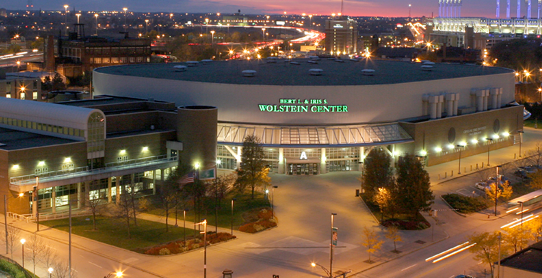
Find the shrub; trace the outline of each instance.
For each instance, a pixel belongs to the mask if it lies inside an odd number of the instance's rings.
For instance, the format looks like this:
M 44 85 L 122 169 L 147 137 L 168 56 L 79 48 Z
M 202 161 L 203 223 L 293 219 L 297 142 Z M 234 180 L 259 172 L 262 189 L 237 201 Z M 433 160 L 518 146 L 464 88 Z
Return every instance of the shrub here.
M 0 260 L 0 270 L 1 270 L 11 275 L 11 277 L 18 278 L 25 278 L 24 272 L 20 270 L 16 265 L 12 264 L 5 260 Z
M 167 248 L 162 248 L 161 250 L 160 248 L 159 255 L 170 255 L 171 253 L 169 249 Z
M 441 195 L 451 207 L 455 209 L 462 213 L 470 213 L 479 211 L 488 208 L 487 203 L 480 197 L 475 198 L 452 193 L 452 194 Z
M 258 218 L 261 219 L 267 220 L 271 219 L 273 215 L 272 210 L 265 209 L 261 209 L 259 213 L 258 214 Z
M 257 232 L 254 227 L 254 223 L 249 223 L 244 225 L 239 228 L 239 231 L 249 233 L 253 233 Z

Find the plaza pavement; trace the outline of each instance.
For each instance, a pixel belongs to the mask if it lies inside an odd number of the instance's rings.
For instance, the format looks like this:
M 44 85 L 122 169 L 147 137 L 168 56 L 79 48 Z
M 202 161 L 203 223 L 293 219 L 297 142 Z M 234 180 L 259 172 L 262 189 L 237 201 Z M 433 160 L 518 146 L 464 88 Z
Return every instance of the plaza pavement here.
M 459 233 L 467 227 L 479 225 L 479 221 L 487 221 L 487 215 L 476 215 L 465 218 L 452 211 L 437 197 L 433 207 L 439 211 L 436 218 L 424 214 L 433 227 L 422 231 L 401 231 L 402 242 L 397 243 L 399 254 L 392 253 L 394 243 L 384 238 L 385 244 L 372 258 L 376 263 L 370 264 L 364 262 L 368 258 L 365 248 L 361 246 L 363 227 L 383 232 L 383 230 L 362 202 L 355 195 L 355 190 L 359 188 L 358 172 L 342 172 L 316 176 L 296 176 L 272 175 L 273 184 L 278 186 L 274 193 L 275 210 L 279 220 L 278 227 L 255 234 L 247 234 L 237 231 L 233 232 L 239 238 L 207 248 L 207 277 L 221 277 L 223 269 L 232 269 L 235 277 L 272 277 L 273 273 L 284 277 L 318 277 L 326 275 L 320 268 L 310 268 L 310 262 L 316 262 L 329 268 L 330 214 L 337 213 L 334 225 L 339 228 L 339 246 L 335 249 L 334 270 L 351 270 L 353 274 L 358 273 L 443 240 L 454 234 Z M 125 277 L 203 277 L 203 249 L 182 254 L 159 257 L 144 255 L 73 235 L 73 266 L 77 270 L 79 278 L 102 277 L 96 273 L 120 268 L 125 270 Z M 434 192 L 437 196 L 460 189 L 462 180 L 467 185 L 478 178 L 471 171 L 443 179 L 443 173 L 457 169 L 457 160 L 426 168 L 430 175 Z M 67 233 L 42 226 L 39 234 L 56 246 L 61 256 L 67 259 Z M 520 148 L 517 145 L 490 152 L 490 161 L 492 166 L 512 161 Z M 523 152 L 536 148 L 542 137 L 542 131 L 525 128 Z M 487 161 L 487 153 L 463 158 L 461 164 L 467 166 Z M 35 223 L 26 223 L 22 221 L 9 220 L 8 222 L 21 229 L 27 234 L 35 231 Z M 154 221 L 163 222 L 164 218 L 143 213 L 140 218 Z M 46 277 L 45 268 L 39 267 L 38 275 Z M 15 259 L 21 260 L 16 251 Z M 189 228 L 193 223 L 186 222 Z M 211 232 L 215 227 L 209 226 Z M 219 229 L 226 232 L 230 229 Z

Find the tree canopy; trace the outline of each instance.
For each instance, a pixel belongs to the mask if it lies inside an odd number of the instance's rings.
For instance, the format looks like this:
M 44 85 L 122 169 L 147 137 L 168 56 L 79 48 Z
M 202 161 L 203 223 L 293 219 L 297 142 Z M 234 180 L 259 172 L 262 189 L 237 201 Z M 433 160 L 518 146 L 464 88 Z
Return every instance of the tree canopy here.
M 379 188 L 388 188 L 393 181 L 393 172 L 391 166 L 390 157 L 388 153 L 381 148 L 373 148 L 365 159 L 365 162 L 363 174 L 363 186 L 365 190 L 365 193 L 369 200 L 373 199 Z
M 407 213 L 415 217 L 420 210 L 425 211 L 429 210 L 433 203 L 434 197 L 430 187 L 430 182 L 429 175 L 417 157 L 413 155 L 407 155 L 400 158 L 398 165 L 396 182 L 397 190 L 400 194 L 397 195 L 397 203 L 399 207 Z
M 254 195 L 255 187 L 258 186 L 270 184 L 270 179 L 268 176 L 269 170 L 265 165 L 263 148 L 258 137 L 252 135 L 245 138 L 243 144 L 241 156 L 241 162 L 240 167 L 237 171 L 237 180 L 235 184 L 239 190 L 244 190 L 248 185 L 251 189 L 252 193 L 252 199 L 254 199 Z

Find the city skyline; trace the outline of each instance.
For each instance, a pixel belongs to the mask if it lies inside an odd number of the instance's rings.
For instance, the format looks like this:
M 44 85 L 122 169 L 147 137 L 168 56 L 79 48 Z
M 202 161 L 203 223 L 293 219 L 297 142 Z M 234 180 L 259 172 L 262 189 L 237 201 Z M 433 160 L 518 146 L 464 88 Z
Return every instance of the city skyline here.
M 337 0 L 332 2 L 324 0 L 309 1 L 305 0 L 296 1 L 278 0 L 272 2 L 261 0 L 202 0 L 184 0 L 179 2 L 168 0 L 156 0 L 151 3 L 141 0 L 112 2 L 103 0 L 90 1 L 74 0 L 69 1 L 59 0 L 33 0 L 34 10 L 62 10 L 65 4 L 70 5 L 70 10 L 95 11 L 122 11 L 122 7 L 127 7 L 129 11 L 139 12 L 212 13 L 218 12 L 223 13 L 233 13 L 239 10 L 246 14 L 281 14 L 285 12 L 289 14 L 324 14 L 339 13 L 341 9 L 341 2 Z M 405 17 L 409 16 L 409 4 L 413 5 L 410 12 L 413 17 L 430 16 L 438 16 L 438 0 L 389 0 L 373 1 L 351 0 L 344 1 L 343 14 L 353 16 L 378 16 Z M 495 0 L 463 0 L 462 16 L 469 17 L 495 17 L 495 11 L 496 5 Z M 27 1 L 22 1 L 6 3 L 0 7 L 10 10 L 24 10 Z M 501 16 L 504 15 L 505 2 L 501 0 Z M 526 5 L 522 5 L 522 14 L 526 14 Z M 515 5 L 511 8 L 515 11 Z

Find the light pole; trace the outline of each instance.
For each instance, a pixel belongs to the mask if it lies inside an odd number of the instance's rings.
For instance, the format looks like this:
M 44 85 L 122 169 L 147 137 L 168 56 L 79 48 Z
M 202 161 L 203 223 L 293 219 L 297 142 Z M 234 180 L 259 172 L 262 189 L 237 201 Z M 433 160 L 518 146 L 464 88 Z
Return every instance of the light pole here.
M 521 212 L 520 210 L 521 214 L 520 227 L 521 231 L 521 239 L 523 239 L 523 210 L 524 202 L 522 201 L 518 201 L 518 203 L 519 203 L 521 207 L 520 206 Z
M 272 203 L 271 201 L 272 209 L 272 217 L 274 220 L 274 189 L 279 187 L 275 185 L 272 188 Z
M 488 168 L 490 166 L 490 162 L 489 158 L 490 152 L 490 146 L 492 142 L 495 139 L 491 138 L 487 137 L 489 138 L 486 138 L 488 147 L 487 155 L 488 153 L 487 159 L 488 159 L 487 164 Z
M 77 20 L 77 24 L 80 24 L 80 19 L 81 13 L 76 13 Z
M 21 242 L 22 250 L 22 266 L 24 269 L 24 245 L 26 241 L 25 239 L 21 239 L 20 242 Z
M 34 199 L 36 210 L 36 217 L 37 231 L 39 231 L 39 178 L 40 177 L 36 176 L 35 197 L 35 201 Z
M 49 278 L 53 277 L 52 276 L 52 274 L 54 270 L 52 267 L 50 267 L 48 268 Z
M 522 134 L 525 132 L 522 130 L 518 130 L 519 138 L 519 156 L 521 159 L 522 155 L 521 155 L 522 153 Z
M 70 5 L 64 5 L 65 11 L 65 22 L 66 32 L 66 36 L 68 36 L 68 32 L 67 19 L 67 10 L 69 6 Z
M 337 235 L 336 237 L 336 232 L 334 226 L 334 216 L 338 215 L 336 214 L 338 213 L 331 213 L 331 226 L 330 245 L 330 260 L 329 277 L 332 278 L 333 268 L 333 250 L 334 242 L 336 245 Z M 335 238 L 335 243 L 334 240 L 334 236 Z
M 323 266 L 320 264 L 312 262 L 311 265 L 313 267 L 319 266 L 323 271 L 324 269 L 325 274 L 326 272 L 327 277 L 331 277 L 332 275 L 329 270 L 328 270 Z
M 186 212 L 189 210 L 185 208 L 183 211 L 183 234 L 184 246 L 186 246 Z
M 196 224 L 197 225 L 202 225 L 204 226 L 204 230 L 203 232 L 199 232 L 204 234 L 204 278 L 206 278 L 206 268 L 207 270 L 206 261 L 206 248 L 207 244 L 206 240 L 207 228 L 207 221 L 205 218 L 203 221 Z
M 457 145 L 457 147 L 459 150 L 459 165 L 458 174 L 461 174 L 461 155 L 462 149 L 466 147 L 466 144 L 462 143 L 461 143 Z
M 540 94 L 540 99 L 542 102 L 542 88 L 539 88 L 537 89 L 539 94 Z
M 125 21 L 124 25 L 125 33 L 127 30 L 127 12 L 128 8 L 125 7 L 123 8 Z
M 309 27 L 309 31 L 312 31 L 312 15 L 313 14 L 309 15 L 310 23 Z
M 262 38 L 265 43 L 265 32 L 266 28 L 262 28 Z
M 497 274 L 497 278 L 500 278 L 501 259 L 501 232 L 499 232 L 498 237 L 497 236 L 499 242 L 498 247 L 498 263 Z
M 231 203 L 231 234 L 233 237 L 233 225 L 234 209 L 234 201 L 236 201 L 236 198 L 232 198 Z
M 96 28 L 95 35 L 98 36 L 98 19 L 99 15 L 100 14 L 96 13 L 94 15 L 96 22 Z

